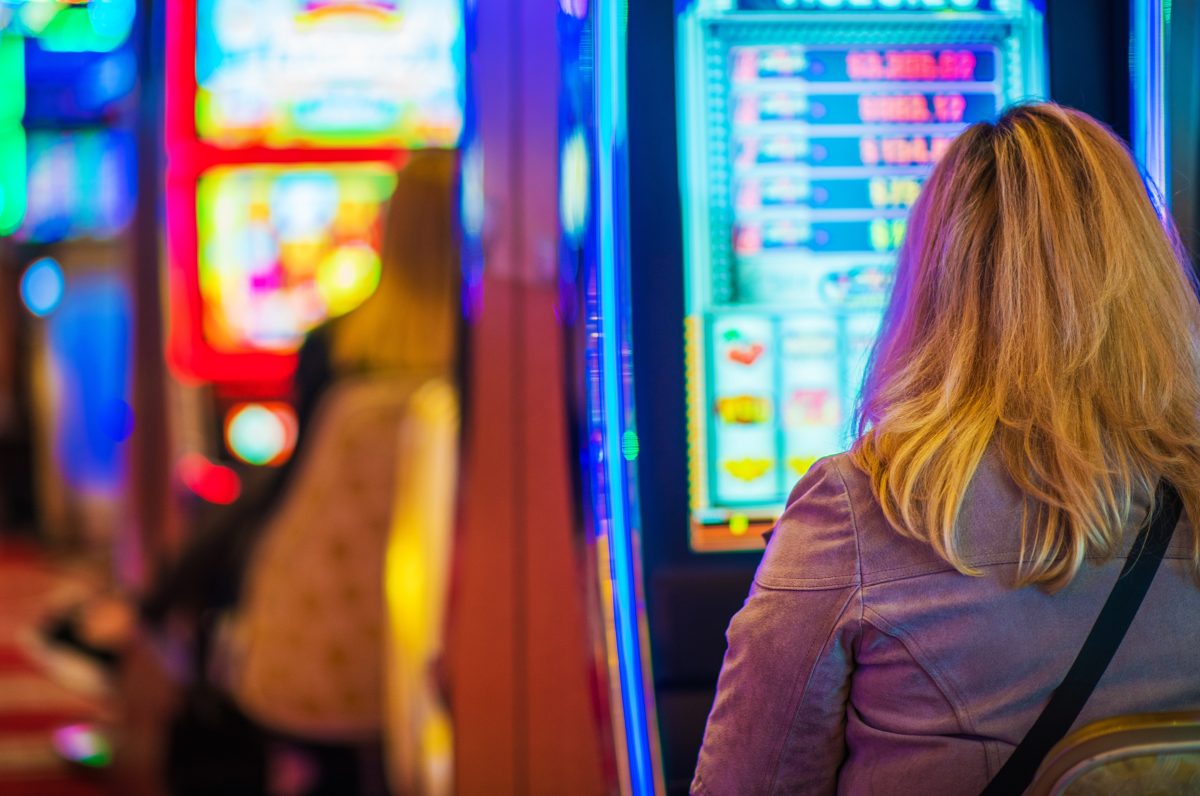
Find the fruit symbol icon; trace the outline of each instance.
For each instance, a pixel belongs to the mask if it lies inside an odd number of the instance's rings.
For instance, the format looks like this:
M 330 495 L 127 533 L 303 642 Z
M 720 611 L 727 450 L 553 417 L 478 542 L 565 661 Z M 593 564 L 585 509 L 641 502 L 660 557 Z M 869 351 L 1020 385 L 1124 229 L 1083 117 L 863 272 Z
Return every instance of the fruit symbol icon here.
M 731 346 L 728 351 L 727 356 L 729 360 L 735 363 L 747 366 L 752 366 L 761 356 L 764 352 L 765 348 L 763 344 L 755 341 L 754 343 Z
M 719 397 L 716 401 L 716 411 L 723 423 L 730 425 L 756 425 L 769 422 L 771 413 L 771 403 L 768 398 L 746 395 Z
M 731 328 L 725 331 L 721 336 L 725 356 L 729 361 L 742 366 L 753 366 L 762 356 L 766 352 L 766 347 L 761 341 L 749 339 L 741 330 Z
M 728 460 L 723 463 L 724 468 L 732 477 L 745 482 L 753 482 L 767 474 L 771 468 L 771 459 L 746 457 L 740 459 Z
M 801 388 L 793 391 L 788 402 L 785 413 L 787 427 L 816 426 L 834 426 L 840 422 L 839 408 L 834 396 L 829 389 L 819 388 Z
M 787 460 L 788 466 L 796 475 L 801 476 L 805 474 L 813 465 L 817 461 L 817 457 L 813 456 L 794 456 Z

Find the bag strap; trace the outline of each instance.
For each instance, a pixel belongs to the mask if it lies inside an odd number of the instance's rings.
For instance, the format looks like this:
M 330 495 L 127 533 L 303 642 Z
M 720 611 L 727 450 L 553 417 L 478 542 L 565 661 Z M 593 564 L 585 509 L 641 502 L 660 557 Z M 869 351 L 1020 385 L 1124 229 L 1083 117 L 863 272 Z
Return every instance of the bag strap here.
M 1153 580 L 1172 537 L 1182 509 L 1181 500 L 1175 488 L 1164 480 L 1158 486 L 1154 516 L 1138 534 L 1115 585 L 1074 662 L 1042 712 L 1004 765 L 983 791 L 982 796 L 1009 796 L 1022 793 L 1032 781 L 1043 760 L 1053 746 L 1064 737 L 1082 710 L 1118 649 Z

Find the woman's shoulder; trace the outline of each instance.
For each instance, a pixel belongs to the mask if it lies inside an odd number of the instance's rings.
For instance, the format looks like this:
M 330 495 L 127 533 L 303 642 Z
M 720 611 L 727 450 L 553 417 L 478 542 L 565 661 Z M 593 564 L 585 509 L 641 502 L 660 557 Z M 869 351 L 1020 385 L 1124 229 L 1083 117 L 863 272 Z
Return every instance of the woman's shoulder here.
M 851 488 L 856 470 L 847 453 L 817 460 L 792 489 L 785 509 L 775 526 L 756 577 L 758 584 L 770 588 L 811 589 L 838 588 L 859 583 L 859 527 Z
M 759 585 L 776 588 L 833 588 L 850 584 L 866 584 L 951 569 L 928 543 L 901 533 L 887 521 L 867 475 L 857 467 L 849 453 L 842 453 L 817 461 L 793 489 L 786 508 L 776 526 L 758 574 Z M 964 499 L 960 517 L 966 532 L 963 539 L 966 556 L 981 563 L 1014 558 L 1019 552 L 1019 532 L 1022 506 L 1019 492 L 990 454 L 980 465 Z

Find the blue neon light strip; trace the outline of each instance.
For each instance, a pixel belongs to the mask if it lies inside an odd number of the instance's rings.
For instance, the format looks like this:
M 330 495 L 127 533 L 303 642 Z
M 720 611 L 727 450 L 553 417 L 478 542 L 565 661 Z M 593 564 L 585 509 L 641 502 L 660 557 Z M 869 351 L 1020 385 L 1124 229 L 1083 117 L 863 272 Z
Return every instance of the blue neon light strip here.
M 596 4 L 595 37 L 599 63 L 596 72 L 596 117 L 598 189 L 598 248 L 600 375 L 602 380 L 603 482 L 608 486 L 608 537 L 613 579 L 613 610 L 631 789 L 633 794 L 654 794 L 654 777 L 639 628 L 638 592 L 633 539 L 636 512 L 625 470 L 625 461 L 621 448 L 626 415 L 623 390 L 626 371 L 621 342 L 626 331 L 623 321 L 623 272 L 628 266 L 627 243 L 623 236 L 627 208 L 627 182 L 620 173 L 625 167 L 626 137 L 624 97 L 625 64 L 624 5 L 620 0 L 604 0 Z
M 1169 173 L 1167 167 L 1167 134 L 1165 74 L 1166 49 L 1168 22 L 1164 0 L 1131 0 L 1131 89 L 1132 140 L 1135 158 L 1156 190 L 1161 196 L 1165 206 L 1159 208 L 1161 214 L 1168 212 L 1170 201 Z

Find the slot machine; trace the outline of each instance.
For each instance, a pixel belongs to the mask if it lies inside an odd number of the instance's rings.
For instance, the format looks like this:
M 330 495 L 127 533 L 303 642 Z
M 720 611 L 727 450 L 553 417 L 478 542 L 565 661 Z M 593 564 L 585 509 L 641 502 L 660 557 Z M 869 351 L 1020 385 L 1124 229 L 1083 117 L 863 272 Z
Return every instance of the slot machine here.
M 407 151 L 417 148 L 455 148 L 463 126 L 463 22 L 460 4 L 441 0 L 347 2 L 192 0 L 168 5 L 166 82 L 168 359 L 173 375 L 184 385 L 204 387 L 199 427 L 183 434 L 192 452 L 182 460 L 182 480 L 201 486 L 225 481 L 210 479 L 214 460 L 275 467 L 288 460 L 296 440 L 296 414 L 290 400 L 290 381 L 305 334 L 325 320 L 351 311 L 371 295 L 379 279 L 382 214 Z M 207 496 L 224 503 L 228 489 Z
M 1129 138 L 1151 181 L 1161 185 L 1163 153 L 1152 129 L 1164 112 L 1153 82 L 1161 75 L 1162 5 L 1151 2 L 1093 4 L 1031 0 L 692 0 L 631 4 L 626 15 L 615 2 L 581 6 L 590 37 L 582 55 L 592 103 L 586 115 L 590 211 L 582 243 L 566 249 L 564 269 L 580 287 L 584 505 L 584 520 L 599 552 L 600 608 L 608 654 L 610 695 L 622 789 L 635 794 L 687 791 L 725 648 L 724 631 L 747 593 L 767 532 L 781 512 L 792 486 L 817 459 L 849 447 L 859 386 L 886 302 L 907 213 L 933 163 L 962 129 L 1024 99 L 1049 98 L 1087 111 Z M 564 124 L 562 170 L 568 173 L 569 125 Z M 564 213 L 564 240 L 574 234 Z
M 51 540 L 102 548 L 116 530 L 126 477 L 128 439 L 133 423 L 130 395 L 132 308 L 128 283 L 137 171 L 134 123 L 142 18 L 133 0 L 110 3 L 7 2 L 0 14 L 0 80 L 3 84 L 0 115 L 8 122 L 0 133 L 0 237 L 6 236 L 14 264 L 20 269 L 19 294 L 24 310 L 10 338 L 24 351 L 24 427 L 30 429 L 38 528 Z

